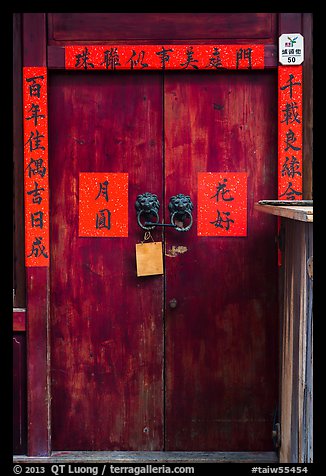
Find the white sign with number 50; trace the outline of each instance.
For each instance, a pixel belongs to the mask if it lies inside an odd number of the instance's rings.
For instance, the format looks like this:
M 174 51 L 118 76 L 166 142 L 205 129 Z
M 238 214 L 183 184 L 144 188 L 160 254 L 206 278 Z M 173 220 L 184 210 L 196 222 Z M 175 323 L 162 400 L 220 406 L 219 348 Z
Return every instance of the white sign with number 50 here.
M 304 59 L 304 39 L 302 35 L 298 33 L 286 33 L 279 36 L 279 62 L 283 65 L 299 65 L 303 63 Z

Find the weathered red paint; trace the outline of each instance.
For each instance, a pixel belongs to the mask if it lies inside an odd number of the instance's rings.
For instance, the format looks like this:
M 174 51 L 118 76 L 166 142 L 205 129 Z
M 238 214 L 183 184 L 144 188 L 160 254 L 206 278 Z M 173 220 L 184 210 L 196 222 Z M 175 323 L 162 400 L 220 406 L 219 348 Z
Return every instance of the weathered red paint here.
M 194 216 L 198 207 L 197 172 L 243 171 L 248 174 L 248 231 L 246 237 L 198 237 L 195 225 L 188 233 L 178 233 L 173 230 L 166 230 L 166 246 L 165 276 L 166 284 L 165 326 L 166 426 L 166 450 L 211 451 L 227 451 L 272 450 L 271 430 L 274 411 L 278 397 L 277 333 L 278 329 L 276 247 L 275 243 L 276 221 L 260 215 L 254 211 L 254 203 L 265 196 L 277 196 L 277 129 L 276 78 L 273 74 L 264 72 L 225 72 L 217 76 L 200 72 L 196 74 L 179 72 L 165 75 L 164 82 L 166 198 L 179 193 L 189 194 L 194 204 Z M 178 306 L 171 309 L 169 303 L 175 297 Z
M 27 293 L 27 360 L 27 389 L 28 403 L 27 407 L 28 455 L 47 455 L 49 451 L 49 423 L 48 419 L 49 409 L 48 401 L 49 396 L 47 391 L 48 387 L 47 360 L 48 345 L 47 341 L 48 321 L 48 302 L 47 287 L 49 267 L 28 267 L 26 271 Z
M 28 266 L 26 270 L 26 297 L 27 319 L 27 429 L 28 436 L 27 443 L 27 455 L 48 455 L 50 450 L 50 430 L 49 413 L 50 398 L 48 386 L 48 362 L 47 358 L 48 342 L 48 284 L 49 268 L 44 266 Z M 46 13 L 23 13 L 23 67 L 46 67 Z M 24 116 L 21 110 L 21 115 L 24 122 Z
M 298 66 L 279 66 L 278 69 L 278 198 L 285 200 L 295 200 L 302 199 L 302 180 L 303 176 L 302 167 L 302 96 L 303 81 L 302 72 L 302 65 Z
M 71 72 L 51 75 L 49 88 L 50 162 L 51 212 L 51 286 L 50 291 L 51 337 L 52 443 L 53 450 L 158 450 L 163 448 L 163 382 L 162 378 L 163 344 L 162 312 L 163 302 L 163 276 L 136 277 L 135 244 L 143 240 L 144 232 L 137 224 L 135 205 L 137 195 L 146 191 L 156 192 L 162 204 L 163 181 L 162 172 L 162 74 L 139 75 L 127 72 L 117 75 Z M 129 237 L 100 238 L 96 237 L 79 237 L 78 224 L 78 182 L 80 172 L 86 171 L 100 173 L 128 173 L 129 180 L 128 223 Z M 160 242 L 162 229 L 151 233 L 155 240 Z
M 25 332 L 26 330 L 26 311 L 25 309 L 23 310 L 18 310 L 20 311 L 14 310 L 13 315 L 13 331 L 16 332 Z
M 26 335 L 22 332 L 15 332 L 13 339 L 13 352 L 12 356 L 13 378 L 13 425 L 14 429 L 13 434 L 13 454 L 25 454 L 27 449 L 26 429 L 27 415 L 26 381 Z
M 115 43 L 117 39 L 124 42 L 140 38 L 142 44 L 146 42 L 153 43 L 153 39 L 160 38 L 159 43 L 166 41 L 190 41 L 195 43 L 206 42 L 215 43 L 217 38 L 223 38 L 222 43 L 257 41 L 265 44 L 265 66 L 275 67 L 277 63 L 276 58 L 277 24 L 280 28 L 280 33 L 301 31 L 309 14 L 293 13 L 274 14 L 270 13 L 186 14 L 112 14 L 55 13 L 51 14 L 35 13 L 24 13 L 24 49 L 23 53 L 25 66 L 45 65 L 48 60 L 47 67 L 64 68 L 64 44 L 84 44 L 89 41 L 96 43 Z M 28 323 L 29 335 L 28 340 L 30 373 L 29 378 L 29 454 L 46 454 L 49 450 L 49 427 L 47 419 L 49 414 L 46 374 L 46 349 L 47 301 L 49 294 L 47 274 L 46 270 L 31 267 L 27 270 L 28 304 L 29 316 Z M 303 68 L 307 97 L 304 103 L 305 108 L 310 101 L 311 84 L 306 80 L 311 74 L 308 54 Z M 304 154 L 304 174 L 309 169 L 309 140 L 304 140 L 304 146 L 308 152 Z M 176 257 L 185 250 L 176 246 L 170 254 Z M 304 133 L 306 137 L 312 130 L 307 121 Z M 311 186 L 311 180 L 305 180 L 305 188 Z M 311 23 L 306 31 L 311 35 Z M 308 50 L 311 54 L 311 41 Z M 305 118 L 309 116 L 306 110 Z M 32 281 L 37 284 L 31 286 Z
M 221 69 L 264 69 L 264 45 L 255 44 L 237 45 L 170 45 L 82 45 L 65 47 L 65 69 L 96 70 L 134 70 L 150 70 L 154 69 L 167 70 L 185 69 L 194 70 L 202 69 L 214 71 Z
M 48 41 L 50 45 L 59 44 L 69 45 L 94 43 L 111 44 L 116 42 L 128 44 L 133 42 L 142 44 L 147 43 L 153 44 L 186 42 L 197 43 L 234 43 L 239 42 L 245 44 L 251 43 L 276 44 L 277 40 L 278 14 L 269 12 L 221 13 L 208 12 L 204 13 L 144 13 L 129 13 L 125 12 L 113 13 L 93 13 L 81 12 L 75 13 L 63 12 L 65 13 L 48 13 Z M 292 16 L 297 14 L 287 14 Z
M 276 105 L 274 99 L 276 87 L 273 75 L 261 72 L 221 73 L 217 82 L 214 74 L 180 72 L 163 75 L 156 73 L 138 75 L 126 72 L 115 75 L 73 72 L 68 75 L 55 73 L 50 80 L 50 123 L 52 136 L 50 155 L 51 215 L 51 287 L 52 441 L 54 450 L 272 450 L 271 432 L 273 412 L 277 401 L 277 278 L 275 266 L 275 222 L 272 216 L 255 216 L 253 205 L 259 198 L 276 194 Z M 235 170 L 248 174 L 248 237 L 197 237 L 196 225 L 186 234 L 171 229 L 151 231 L 155 241 L 163 241 L 165 246 L 165 276 L 136 277 L 135 244 L 143 239 L 143 232 L 137 224 L 134 203 L 138 194 L 149 191 L 157 194 L 161 203 L 160 217 L 168 223 L 168 199 L 178 193 L 190 194 L 197 210 L 197 183 L 198 171 L 231 172 Z M 129 173 L 129 238 L 87 238 L 78 236 L 78 176 L 85 169 L 98 173 Z M 177 308 L 171 309 L 168 302 L 177 299 Z M 249 105 L 253 102 L 257 105 L 254 111 Z

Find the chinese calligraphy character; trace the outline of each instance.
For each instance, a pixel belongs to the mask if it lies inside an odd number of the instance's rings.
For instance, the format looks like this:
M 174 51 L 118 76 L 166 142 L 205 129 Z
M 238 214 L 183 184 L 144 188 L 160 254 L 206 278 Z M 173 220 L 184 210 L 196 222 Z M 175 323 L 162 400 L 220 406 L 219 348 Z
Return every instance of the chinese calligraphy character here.
M 295 174 L 301 176 L 301 172 L 299 171 L 300 167 L 300 163 L 296 157 L 292 155 L 292 160 L 288 157 L 286 157 L 286 159 L 282 166 L 282 168 L 281 172 L 282 176 L 286 175 L 293 178 Z
M 40 204 L 42 200 L 42 195 L 41 197 L 40 191 L 44 191 L 46 189 L 42 188 L 38 188 L 38 184 L 35 180 L 34 182 L 35 186 L 34 190 L 28 191 L 27 194 L 29 195 L 33 195 L 33 197 L 32 202 L 35 203 Z
M 293 74 L 289 74 L 289 80 L 287 81 L 285 86 L 280 87 L 281 90 L 287 90 L 285 89 L 289 88 L 289 90 L 290 96 L 289 94 L 290 99 L 292 99 L 293 87 L 298 85 L 298 86 L 302 84 L 299 82 L 293 82 L 294 76 Z M 287 84 L 288 83 L 290 84 Z
M 248 69 L 251 69 L 252 65 L 252 49 L 250 48 L 245 49 L 241 48 L 238 50 L 236 50 L 236 69 L 240 68 L 239 67 L 239 62 L 243 60 L 248 60 Z
M 43 227 L 43 217 L 44 213 L 41 211 L 36 211 L 38 212 L 31 213 L 31 221 L 32 227 L 38 227 L 42 229 Z
M 189 46 L 186 51 L 186 55 L 187 57 L 185 62 L 184 63 L 180 63 L 180 66 L 184 66 L 183 70 L 188 68 L 188 66 L 192 66 L 194 69 L 198 69 L 198 66 L 192 63 L 198 63 L 198 60 L 193 58 L 194 53 L 193 48 L 192 46 Z
M 82 53 L 78 54 L 75 55 L 76 59 L 75 67 L 77 68 L 80 67 L 84 68 L 85 70 L 89 68 L 94 68 L 94 64 L 89 61 L 90 57 L 90 52 L 89 52 L 87 47 L 86 46 L 84 50 Z
M 108 194 L 108 186 L 109 182 L 107 180 L 103 182 L 100 182 L 99 186 L 99 190 L 98 194 L 95 199 L 96 200 L 101 196 L 103 196 L 106 201 L 110 200 L 109 199 Z
M 168 52 L 173 52 L 173 49 L 165 49 L 163 45 L 162 48 L 162 50 L 157 52 L 156 51 L 156 55 L 162 56 L 161 57 L 161 62 L 162 68 L 164 71 L 165 67 L 165 63 L 169 62 L 170 58 L 170 55 L 168 55 Z
M 295 122 L 300 123 L 300 120 L 298 114 L 299 113 L 295 110 L 299 108 L 294 100 L 292 103 L 287 103 L 284 110 L 283 108 L 282 111 L 284 114 L 284 119 L 281 123 L 285 122 L 288 126 L 289 123 L 293 123 Z
M 34 125 L 37 126 L 38 122 L 38 118 L 45 118 L 45 115 L 41 114 L 39 114 L 40 110 L 40 108 L 38 104 L 32 104 L 31 107 L 28 112 L 32 112 L 32 114 L 30 117 L 26 117 L 26 120 L 29 120 L 34 119 Z
M 290 128 L 286 133 L 286 140 L 284 141 L 286 145 L 286 146 L 284 149 L 284 151 L 286 151 L 290 148 L 296 151 L 301 150 L 301 148 L 300 147 L 296 147 L 293 145 L 296 140 L 297 140 L 294 133 Z
M 295 196 L 301 196 L 302 194 L 301 192 L 294 190 L 294 188 L 292 186 L 292 182 L 288 182 L 288 187 L 283 194 L 280 195 L 280 199 L 282 196 L 286 196 L 288 200 L 294 200 L 295 198 Z
M 142 69 L 148 67 L 148 64 L 143 62 L 144 61 L 145 51 L 143 50 L 138 53 L 138 55 L 137 59 L 133 59 L 137 56 L 137 54 L 135 50 L 132 50 L 132 55 L 127 62 L 127 63 L 130 62 L 130 65 L 131 69 L 132 69 L 139 64 L 142 66 Z
M 43 159 L 40 158 L 35 160 L 32 157 L 31 160 L 26 169 L 28 169 L 28 176 L 30 177 L 33 175 L 39 175 L 43 178 L 46 172 L 46 168 L 43 164 Z
M 110 220 L 111 216 L 111 212 L 107 209 L 101 209 L 96 215 L 96 229 L 100 229 L 107 228 L 109 231 L 111 226 Z
M 234 223 L 234 220 L 230 218 L 229 219 L 230 213 L 231 212 L 222 212 L 225 216 L 225 218 L 222 217 L 220 212 L 221 211 L 217 210 L 217 217 L 215 221 L 211 221 L 209 222 L 215 226 L 215 227 L 225 228 L 225 230 L 229 230 L 230 224 L 231 222 Z M 225 226 L 223 224 L 224 222 Z
M 104 64 L 106 69 L 112 68 L 110 69 L 115 70 L 116 66 L 120 66 L 119 57 L 117 50 L 117 48 L 112 48 L 109 50 L 105 50 L 104 53 L 104 61 L 100 65 Z
M 40 94 L 41 84 L 37 83 L 36 80 L 39 79 L 44 79 L 44 76 L 33 76 L 35 77 L 27 78 L 26 77 L 26 82 L 31 83 L 29 86 L 29 91 L 30 97 L 34 97 L 33 96 L 40 98 Z
M 41 143 L 41 138 L 44 138 L 44 135 L 40 134 L 39 133 L 37 129 L 35 135 L 33 131 L 31 131 L 30 136 L 26 143 L 24 145 L 29 144 L 29 147 L 30 153 L 31 151 L 40 149 L 45 150 L 45 147 L 40 145 Z M 33 140 L 34 142 L 34 148 L 33 145 Z
M 209 59 L 209 64 L 205 67 L 208 68 L 216 68 L 216 69 L 222 66 L 222 62 L 220 56 L 220 52 L 218 48 L 214 46 L 212 55 Z
M 226 201 L 230 201 L 234 200 L 234 197 L 231 197 L 230 190 L 226 188 L 227 179 L 225 177 L 223 180 L 224 183 L 220 183 L 220 181 L 218 185 L 216 188 L 216 194 L 209 198 L 213 198 L 216 197 L 216 200 L 218 203 L 219 199 L 219 194 L 221 193 L 222 200 Z M 227 195 L 228 193 L 228 197 Z
M 35 239 L 33 243 L 32 244 L 32 248 L 31 253 L 26 257 L 30 257 L 33 256 L 38 257 L 43 255 L 46 258 L 48 258 L 48 254 L 45 251 L 45 247 L 42 243 L 42 238 L 40 235 L 39 237 L 35 237 Z

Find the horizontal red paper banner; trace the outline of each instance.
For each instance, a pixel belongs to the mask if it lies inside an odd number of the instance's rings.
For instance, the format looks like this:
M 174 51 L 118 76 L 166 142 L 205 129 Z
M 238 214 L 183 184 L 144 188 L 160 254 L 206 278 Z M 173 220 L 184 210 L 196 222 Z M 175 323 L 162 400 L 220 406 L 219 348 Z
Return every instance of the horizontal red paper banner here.
M 24 134 L 24 174 L 25 230 L 25 266 L 49 266 L 49 209 L 48 186 L 48 122 L 47 99 L 47 67 L 23 67 L 23 112 Z
M 96 70 L 155 70 L 159 69 L 168 70 L 183 69 L 192 70 L 203 69 L 207 70 L 228 69 L 264 69 L 264 45 L 119 45 L 115 46 L 109 45 L 78 45 L 78 46 L 65 46 L 65 69 Z
M 279 66 L 278 71 L 278 198 L 285 200 L 295 200 L 302 199 L 302 66 Z

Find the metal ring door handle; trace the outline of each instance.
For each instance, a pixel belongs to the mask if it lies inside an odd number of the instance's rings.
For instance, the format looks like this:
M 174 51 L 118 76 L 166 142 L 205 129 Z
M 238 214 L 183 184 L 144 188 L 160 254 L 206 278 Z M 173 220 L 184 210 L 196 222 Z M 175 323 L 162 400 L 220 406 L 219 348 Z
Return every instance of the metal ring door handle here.
M 190 196 L 182 194 L 178 194 L 171 197 L 168 208 L 170 212 L 170 219 L 171 223 L 177 231 L 181 232 L 185 232 L 189 231 L 192 226 L 193 222 L 192 209 L 193 211 L 193 204 L 190 198 Z M 180 227 L 175 224 L 176 219 L 183 223 L 189 218 L 189 222 L 187 226 Z
M 150 192 L 145 192 L 145 193 L 138 195 L 135 203 L 135 207 L 137 212 L 137 220 L 138 224 L 142 229 L 146 230 L 150 230 L 154 228 L 159 221 L 159 216 L 158 212 L 160 205 L 157 195 Z M 150 227 L 148 223 L 151 216 L 156 216 L 156 221 Z M 146 219 L 146 225 L 141 223 L 141 216 L 144 215 Z

